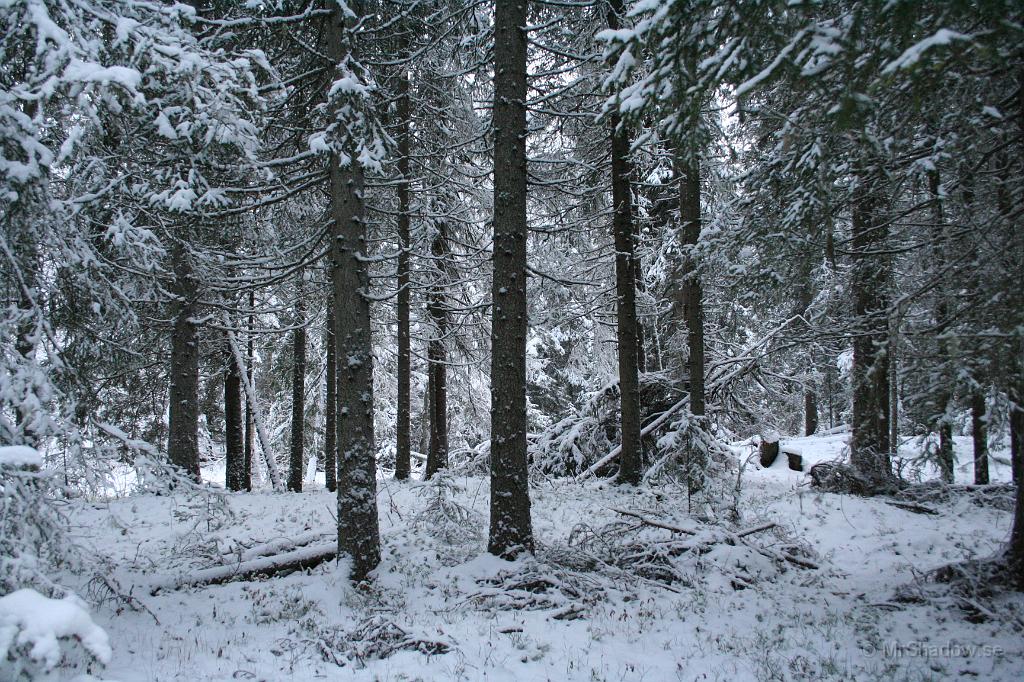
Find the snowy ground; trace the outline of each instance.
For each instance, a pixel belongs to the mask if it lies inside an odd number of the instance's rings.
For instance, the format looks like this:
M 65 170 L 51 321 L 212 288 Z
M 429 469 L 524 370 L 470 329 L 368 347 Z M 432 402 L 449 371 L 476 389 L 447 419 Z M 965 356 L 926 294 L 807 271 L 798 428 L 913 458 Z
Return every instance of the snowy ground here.
M 353 591 L 335 562 L 304 573 L 260 581 L 151 593 L 152 587 L 201 567 L 231 562 L 230 550 L 332 527 L 335 501 L 330 493 L 216 495 L 208 499 L 138 496 L 98 503 L 76 502 L 74 536 L 96 556 L 109 561 L 108 572 L 148 610 L 129 610 L 109 600 L 93 609 L 94 620 L 108 632 L 114 656 L 103 677 L 116 680 L 552 680 L 943 679 L 969 675 L 977 679 L 1024 680 L 1024 599 L 1002 597 L 998 619 L 972 624 L 951 604 L 894 602 L 894 589 L 913 583 L 922 572 L 962 558 L 991 556 L 1008 537 L 1012 513 L 962 500 L 933 516 L 911 513 L 876 500 L 816 493 L 780 458 L 770 470 L 747 464 L 740 499 L 743 526 L 772 519 L 816 553 L 819 571 L 754 560 L 742 547 L 719 545 L 696 565 L 692 580 L 667 587 L 607 571 L 567 568 L 570 533 L 621 519 L 612 509 L 643 509 L 687 526 L 685 494 L 667 489 L 624 490 L 603 482 L 545 481 L 531 490 L 538 559 L 510 565 L 485 554 L 488 490 L 486 478 L 455 478 L 447 504 L 439 507 L 436 487 L 383 479 L 379 496 L 384 557 L 372 591 Z M 840 453 L 844 435 L 785 441 L 811 463 Z M 512 576 L 539 576 L 551 581 L 539 592 L 502 590 Z M 736 590 L 720 567 L 740 567 L 752 586 Z M 420 642 L 417 646 L 377 659 L 382 641 Z M 962 462 L 970 450 L 967 440 L 957 443 Z M 994 478 L 1005 479 L 1008 471 L 997 463 Z M 969 468 L 958 468 L 958 477 L 970 478 Z

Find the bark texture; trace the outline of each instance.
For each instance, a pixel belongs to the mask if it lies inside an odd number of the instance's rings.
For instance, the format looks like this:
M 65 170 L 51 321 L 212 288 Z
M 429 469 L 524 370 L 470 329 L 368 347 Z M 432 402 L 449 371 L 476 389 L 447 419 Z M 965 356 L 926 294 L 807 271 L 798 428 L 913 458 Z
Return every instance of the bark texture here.
M 439 222 L 431 247 L 432 255 L 435 260 L 437 274 L 429 294 L 428 311 L 433 327 L 432 334 L 428 344 L 428 384 L 430 423 L 429 446 L 424 478 L 429 479 L 439 470 L 448 466 L 449 439 L 448 433 L 447 386 L 447 354 L 445 348 L 448 327 L 446 297 L 445 260 L 448 256 L 447 237 L 444 222 Z
M 198 482 L 200 478 L 200 467 L 198 445 L 199 394 L 199 334 L 196 322 L 198 287 L 189 257 L 183 245 L 178 242 L 172 252 L 174 279 L 172 291 L 175 296 L 170 371 L 168 457 L 170 462 Z
M 337 368 L 335 341 L 333 299 L 328 301 L 325 332 L 326 364 L 326 379 L 324 457 L 325 479 L 326 488 L 331 492 L 335 492 L 337 488 Z
M 636 301 L 636 259 L 632 200 L 630 183 L 629 136 L 617 112 L 610 117 L 611 133 L 611 179 L 613 207 L 613 234 L 616 253 L 615 257 L 618 367 L 620 391 L 620 418 L 621 448 L 618 482 L 635 485 L 640 482 L 642 465 L 639 371 L 641 349 Z M 611 0 L 608 7 L 607 18 L 610 29 L 619 29 L 619 14 L 622 10 L 621 0 Z
M 242 408 L 242 381 L 240 372 L 228 342 L 225 340 L 223 381 L 224 385 L 225 439 L 226 461 L 225 484 L 227 489 L 235 491 L 245 490 L 247 485 L 245 473 L 244 430 Z
M 974 389 L 971 395 L 972 439 L 973 443 L 974 477 L 974 484 L 989 484 L 989 469 L 987 435 L 987 421 L 985 393 L 978 389 Z
M 703 416 L 705 412 L 704 361 L 704 323 L 702 285 L 692 250 L 699 242 L 701 230 L 700 179 L 699 161 L 695 158 L 680 160 L 680 212 L 682 227 L 682 244 L 687 251 L 683 266 L 681 288 L 683 315 L 687 328 L 688 357 L 686 366 L 690 388 L 690 412 L 696 416 Z
M 805 436 L 813 435 L 817 430 L 819 422 L 817 403 L 817 394 L 813 391 L 807 390 L 804 395 Z
M 687 343 L 688 353 L 686 365 L 689 385 L 690 411 L 697 419 L 697 428 L 703 428 L 705 411 L 705 358 L 703 296 L 702 285 L 694 251 L 699 242 L 702 228 L 700 194 L 700 164 L 697 155 L 691 152 L 690 156 L 678 160 L 677 164 L 680 177 L 680 210 L 682 247 L 684 252 L 680 285 L 680 300 L 683 318 L 687 329 Z M 695 442 L 688 448 L 686 464 L 688 490 L 691 494 L 703 488 L 708 454 Z
M 954 482 L 954 469 L 955 461 L 951 418 L 953 410 L 950 371 L 951 364 L 954 360 L 948 342 L 939 339 L 939 379 L 936 393 L 937 413 L 936 425 L 939 436 L 938 462 L 942 480 L 949 485 Z M 929 188 L 932 198 L 932 212 L 934 224 L 934 265 L 940 274 L 944 269 L 947 245 L 943 206 L 940 194 L 940 180 L 938 172 L 933 170 L 928 174 Z M 941 283 L 936 289 L 935 318 L 936 328 L 941 332 L 945 327 L 949 318 L 947 295 Z
M 254 445 L 256 433 L 255 418 L 252 405 L 246 399 L 245 404 L 245 426 L 244 459 L 242 479 L 242 487 L 246 490 L 252 490 L 252 469 Z M 253 380 L 254 352 L 254 330 L 255 320 L 251 311 L 248 320 L 248 330 L 246 364 L 246 373 L 248 386 L 254 386 Z M 249 311 L 255 310 L 255 292 L 249 291 Z
M 376 467 L 373 420 L 373 364 L 369 301 L 366 295 L 369 285 L 369 264 L 364 258 L 368 250 L 366 216 L 363 196 L 364 176 L 353 149 L 346 149 L 350 162 L 342 167 L 338 153 L 331 155 L 329 167 L 330 210 L 333 223 L 332 264 L 338 380 L 338 514 L 339 552 L 351 558 L 351 580 L 362 581 L 380 563 L 380 548 L 376 492 Z M 326 34 L 328 53 L 334 63 L 340 64 L 354 50 L 342 6 L 333 5 Z
M 292 411 L 288 490 L 301 493 L 303 480 L 304 449 L 305 395 L 306 344 L 304 290 L 300 272 L 297 293 L 295 328 L 293 332 L 292 389 Z
M 397 425 L 395 478 L 403 480 L 410 476 L 411 427 L 411 344 L 410 321 L 410 192 L 411 171 L 410 156 L 410 123 L 409 80 L 407 68 L 403 64 L 400 68 L 397 86 L 397 114 L 399 129 L 397 137 L 398 169 L 401 179 L 397 188 L 399 214 L 397 220 L 399 247 L 397 273 Z
M 496 0 L 494 65 L 495 87 L 493 114 L 494 138 L 494 216 L 491 356 L 491 473 L 489 553 L 512 559 L 523 551 L 532 552 L 534 547 L 530 509 L 527 463 L 526 364 L 527 305 L 526 278 L 527 217 L 526 210 L 527 174 L 526 151 L 527 39 L 526 32 L 528 3 L 524 0 Z
M 851 443 L 851 463 L 872 486 L 881 489 L 890 486 L 892 478 L 890 454 L 888 328 L 887 313 L 889 288 L 888 265 L 878 253 L 886 247 L 888 229 L 879 217 L 879 202 L 869 181 L 863 176 L 853 199 L 852 231 L 853 261 L 851 287 L 857 324 L 853 342 L 853 433 Z

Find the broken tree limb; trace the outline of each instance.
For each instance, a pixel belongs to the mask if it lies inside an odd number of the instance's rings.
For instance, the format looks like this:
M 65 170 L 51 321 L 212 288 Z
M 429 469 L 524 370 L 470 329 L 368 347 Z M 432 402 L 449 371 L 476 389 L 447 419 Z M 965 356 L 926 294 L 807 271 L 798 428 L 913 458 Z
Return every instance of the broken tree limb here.
M 263 419 L 256 403 L 255 390 L 250 380 L 250 376 L 245 367 L 245 363 L 230 325 L 230 321 L 225 313 L 224 321 L 228 342 L 237 367 L 252 414 L 273 489 L 277 491 L 284 491 L 284 483 L 273 456 Z
M 637 513 L 618 509 L 611 509 L 619 514 L 637 519 L 646 525 L 663 529 L 678 533 L 694 536 L 699 533 L 694 530 L 668 524 Z M 764 522 L 764 523 L 731 533 L 729 534 L 737 538 L 743 538 L 747 536 L 774 528 L 777 524 L 773 522 Z
M 761 546 L 753 544 L 741 539 L 741 541 L 744 545 L 770 559 L 778 561 L 785 561 L 806 569 L 816 570 L 820 568 L 816 563 L 810 561 L 793 555 L 787 552 L 777 552 Z
M 938 511 L 930 507 L 914 503 L 894 500 L 884 500 L 887 504 L 913 513 L 931 515 L 939 515 Z
M 664 412 L 656 419 L 641 430 L 641 438 L 647 436 L 658 428 L 668 420 L 668 418 L 690 401 L 688 396 L 676 403 Z M 621 443 L 599 460 L 592 465 L 587 469 L 576 477 L 577 482 L 582 481 L 591 476 L 597 471 L 615 459 L 621 453 Z
M 225 566 L 217 566 L 196 571 L 186 576 L 152 586 L 150 592 L 153 596 L 162 591 L 177 590 L 186 587 L 221 584 L 237 580 L 246 580 L 259 576 L 267 576 L 285 574 L 314 567 L 320 564 L 333 559 L 337 556 L 337 541 L 309 545 L 286 553 L 262 557 Z
M 820 568 L 816 563 L 793 555 L 786 552 L 777 552 L 749 542 L 744 539 L 748 536 L 774 528 L 778 525 L 773 522 L 765 522 L 736 532 L 726 531 L 724 540 L 736 544 L 742 544 L 770 559 L 778 561 L 784 561 L 803 568 L 815 570 Z M 635 512 L 617 509 L 611 509 L 619 514 L 637 519 L 644 525 L 655 527 L 690 536 L 697 536 L 699 532 L 659 521 Z

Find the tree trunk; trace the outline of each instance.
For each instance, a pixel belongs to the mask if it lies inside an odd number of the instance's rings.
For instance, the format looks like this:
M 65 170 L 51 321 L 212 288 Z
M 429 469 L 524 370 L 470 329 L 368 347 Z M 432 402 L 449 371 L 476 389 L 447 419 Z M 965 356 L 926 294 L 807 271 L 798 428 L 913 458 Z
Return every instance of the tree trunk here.
M 1012 476 L 1017 488 L 1017 496 L 1014 522 L 1007 554 L 1012 575 L 1016 581 L 1018 589 L 1024 590 L 1024 340 L 1018 336 L 1015 344 L 1011 345 L 1012 358 L 1009 395 L 1010 401 L 1011 453 Z M 1024 70 L 1017 69 L 1017 98 L 1016 117 L 1018 132 L 1024 134 Z M 1003 213 L 1008 217 L 1019 212 L 1019 194 L 1017 194 L 1016 210 L 1008 210 Z M 1018 270 L 1018 285 L 1024 279 Z
M 615 250 L 618 368 L 620 391 L 621 441 L 620 466 L 617 481 L 621 483 L 635 485 L 640 482 L 642 468 L 640 394 L 638 375 L 640 354 L 636 301 L 636 261 L 632 201 L 630 183 L 629 136 L 616 111 L 610 116 L 611 134 L 611 179 L 613 208 L 613 231 Z M 613 0 L 608 4 L 607 19 L 610 30 L 619 29 L 619 14 L 622 10 L 621 0 Z
M 639 373 L 644 375 L 648 370 L 647 352 L 650 344 L 641 312 L 643 299 L 646 292 L 646 284 L 643 272 L 642 260 L 638 252 L 639 246 L 639 236 L 635 234 L 633 240 L 634 255 L 632 266 L 635 283 L 637 343 L 637 368 Z
M 243 489 L 252 491 L 252 467 L 255 436 L 255 422 L 253 408 L 249 401 L 245 401 L 245 432 L 243 472 L 241 482 Z M 252 312 L 255 306 L 255 292 L 249 291 L 249 304 L 250 314 L 248 320 L 247 357 L 246 368 L 247 381 L 249 386 L 254 386 L 253 380 L 254 354 L 254 330 L 255 320 Z
M 794 314 L 801 316 L 803 323 L 802 327 L 808 332 L 813 332 L 809 320 L 814 297 L 813 262 L 810 258 L 802 258 L 800 263 L 801 271 L 801 279 Z M 804 428 L 805 436 L 813 435 L 817 431 L 819 419 L 815 385 L 811 376 L 805 376 L 804 383 Z M 815 349 L 811 346 L 807 352 L 808 364 L 812 375 L 817 365 Z
M 684 260 L 682 288 L 683 312 L 688 332 L 688 352 L 687 369 L 690 386 L 690 412 L 696 416 L 703 416 L 705 411 L 704 366 L 704 321 L 701 279 L 696 269 L 696 261 L 691 249 L 698 244 L 701 232 L 700 177 L 699 161 L 695 158 L 680 160 L 681 171 L 680 184 L 680 212 L 682 224 L 682 242 L 687 251 Z
M 408 479 L 410 474 L 411 422 L 411 355 L 410 312 L 410 189 L 411 175 L 410 152 L 411 142 L 408 67 L 401 65 L 398 80 L 397 117 L 400 128 L 397 136 L 398 146 L 398 169 L 401 179 L 397 188 L 399 212 L 397 219 L 399 247 L 397 270 L 397 354 L 397 426 L 395 478 L 402 480 Z
M 974 461 L 974 484 L 989 484 L 989 471 L 987 437 L 987 421 L 985 393 L 976 387 L 972 392 L 971 397 L 973 453 Z
M 225 340 L 224 360 L 225 364 L 223 377 L 224 385 L 225 439 L 226 460 L 225 471 L 225 485 L 228 490 L 238 491 L 246 489 L 245 462 L 242 405 L 241 375 L 229 345 Z
M 851 464 L 874 486 L 880 489 L 890 486 L 892 477 L 890 452 L 889 413 L 888 322 L 887 314 L 889 281 L 887 263 L 877 253 L 885 248 L 888 230 L 878 215 L 878 200 L 873 194 L 874 188 L 865 186 L 867 179 L 863 173 L 853 198 L 852 241 L 854 252 L 851 282 L 857 326 L 853 342 L 853 417 L 851 447 Z
M 293 332 L 292 395 L 292 411 L 290 461 L 288 483 L 288 490 L 301 493 L 303 481 L 305 402 L 306 343 L 304 289 L 302 279 L 303 275 L 301 270 L 298 275 L 299 279 L 297 290 L 296 313 L 296 327 Z
M 703 428 L 705 411 L 704 350 L 704 321 L 702 285 L 693 249 L 698 245 L 701 233 L 700 164 L 695 152 L 691 150 L 686 157 L 677 159 L 680 182 L 679 196 L 682 244 L 684 254 L 680 281 L 680 301 L 687 332 L 688 357 L 686 365 L 689 384 L 690 411 L 696 418 L 697 428 Z M 694 440 L 687 450 L 686 461 L 688 492 L 693 494 L 702 488 L 707 464 L 707 453 Z
M 430 420 L 431 408 L 429 384 L 430 379 L 429 374 L 430 370 L 428 361 L 427 371 L 428 373 L 428 388 L 422 393 L 422 406 L 420 416 L 418 432 L 418 446 L 417 451 L 421 454 L 429 451 L 430 431 Z
M 1011 462 L 1012 480 L 1020 487 L 1024 481 L 1024 403 L 1022 399 L 1024 395 L 1024 390 L 1018 389 L 1015 396 L 1011 397 L 1010 423 L 1011 437 Z
M 333 301 L 328 301 L 327 308 L 325 333 L 326 365 L 325 434 L 325 445 L 324 460 L 326 488 L 331 492 L 335 492 L 337 488 L 337 440 L 337 369 L 334 324 Z
M 438 272 L 437 279 L 433 284 L 429 295 L 428 312 L 433 323 L 433 332 L 428 344 L 428 383 L 430 426 L 429 450 L 423 479 L 430 479 L 439 469 L 448 467 L 448 454 L 449 448 L 447 402 L 447 382 L 445 340 L 447 333 L 447 308 L 445 298 L 444 259 L 448 254 L 447 241 L 444 222 L 438 222 L 437 232 L 432 242 L 431 249 Z
M 495 40 L 494 59 L 495 89 L 493 111 L 494 145 L 494 192 L 491 360 L 491 474 L 489 552 L 510 559 L 524 551 L 532 552 L 534 547 L 529 499 L 527 457 L 526 369 L 527 301 L 526 261 L 528 232 L 526 207 L 527 179 L 526 149 L 527 43 L 526 29 L 528 4 L 526 0 L 496 1 L 494 28 Z
M 200 481 L 200 467 L 198 445 L 199 393 L 199 340 L 198 327 L 194 320 L 197 314 L 196 303 L 198 288 L 185 246 L 179 243 L 174 246 L 172 254 L 174 275 L 172 290 L 176 299 L 172 343 L 170 372 L 168 457 L 170 462 L 196 481 Z
M 939 339 L 939 362 L 941 363 L 936 398 L 938 410 L 937 427 L 939 438 L 938 462 L 942 480 L 950 485 L 954 482 L 955 457 L 952 436 L 952 392 L 949 387 L 951 383 L 949 367 L 953 361 L 948 343 Z M 940 196 L 940 185 L 938 172 L 934 170 L 928 173 L 929 189 L 932 199 L 932 209 L 934 225 L 934 264 L 942 277 L 946 254 L 946 240 L 942 202 Z M 935 310 L 936 326 L 940 334 L 947 323 L 948 311 L 945 289 L 941 284 L 937 288 L 937 297 Z
M 812 435 L 817 431 L 818 425 L 818 419 L 817 396 L 815 392 L 811 390 L 806 390 L 804 396 L 805 433 L 806 437 Z
M 347 148 L 349 163 L 343 167 L 338 152 L 331 154 L 329 166 L 330 211 L 333 220 L 332 263 L 338 379 L 338 524 L 340 553 L 349 555 L 352 562 L 350 579 L 361 582 L 380 562 L 380 546 L 376 497 L 376 466 L 373 421 L 373 363 L 369 298 L 369 264 L 365 258 L 368 248 L 366 215 L 363 196 L 364 174 L 353 149 Z M 345 11 L 340 5 L 333 5 L 326 32 L 327 51 L 333 62 L 340 65 L 354 52 Z
M 262 451 L 270 480 L 274 491 L 280 491 L 284 489 L 284 482 L 281 478 L 274 455 L 271 448 L 268 434 L 261 417 L 257 411 L 257 406 L 253 384 L 247 379 L 244 383 L 244 388 L 248 404 L 253 408 L 253 419 L 255 430 L 259 437 Z M 231 331 L 228 319 L 226 315 L 224 321 L 227 332 L 227 341 L 236 363 L 240 370 L 240 377 L 245 366 L 244 359 Z

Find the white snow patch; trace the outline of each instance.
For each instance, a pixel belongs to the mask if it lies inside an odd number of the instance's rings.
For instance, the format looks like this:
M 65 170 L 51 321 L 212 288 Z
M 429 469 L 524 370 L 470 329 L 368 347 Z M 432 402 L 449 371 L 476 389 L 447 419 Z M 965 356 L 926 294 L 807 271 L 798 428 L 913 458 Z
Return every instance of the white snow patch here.
M 42 467 L 42 458 L 39 452 L 33 448 L 28 446 L 4 446 L 0 448 L 0 466 L 17 467 Z
M 60 639 L 77 639 L 88 652 L 104 665 L 113 657 L 107 633 L 94 623 L 79 599 L 70 595 L 58 600 L 48 598 L 31 589 L 21 589 L 0 598 L 0 661 L 12 653 L 12 647 L 30 646 L 29 655 L 32 659 L 42 662 L 47 670 L 56 667 L 62 658 Z

